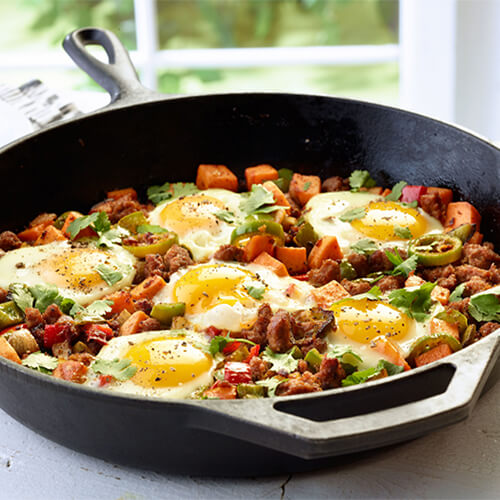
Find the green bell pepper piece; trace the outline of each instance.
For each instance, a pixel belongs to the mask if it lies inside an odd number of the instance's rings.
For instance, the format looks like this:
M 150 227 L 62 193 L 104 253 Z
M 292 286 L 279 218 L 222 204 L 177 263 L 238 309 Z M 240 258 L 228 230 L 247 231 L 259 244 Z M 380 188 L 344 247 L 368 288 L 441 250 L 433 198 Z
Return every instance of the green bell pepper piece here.
M 296 234 L 294 238 L 294 242 L 299 246 L 308 248 L 312 248 L 318 239 L 318 237 L 311 224 L 306 222 L 301 224 L 300 228 Z
M 179 316 L 183 316 L 185 313 L 185 303 L 181 302 L 177 303 L 158 303 L 154 305 L 150 315 L 152 318 L 157 319 L 161 323 L 166 326 L 170 326 L 174 317 Z
M 242 383 L 237 385 L 237 393 L 240 398 L 250 398 L 265 397 L 265 387 L 260 385 Z
M 323 357 L 316 348 L 311 348 L 313 349 L 309 350 L 304 358 L 304 360 L 316 370 L 318 370 L 321 364 Z

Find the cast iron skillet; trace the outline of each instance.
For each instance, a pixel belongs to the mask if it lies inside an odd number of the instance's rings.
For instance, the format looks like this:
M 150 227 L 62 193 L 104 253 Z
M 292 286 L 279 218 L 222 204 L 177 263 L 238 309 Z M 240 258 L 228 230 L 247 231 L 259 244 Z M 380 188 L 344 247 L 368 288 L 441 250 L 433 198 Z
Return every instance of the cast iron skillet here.
M 89 28 L 72 32 L 63 43 L 66 50 L 77 63 L 109 92 L 113 101 L 107 108 L 70 122 L 60 124 L 18 141 L 0 151 L 0 169 L 9 186 L 2 192 L 4 212 L 0 229 L 20 228 L 42 211 L 86 210 L 112 188 L 135 186 L 141 188 L 158 182 L 194 180 L 198 163 L 225 164 L 241 176 L 245 167 L 263 162 L 323 176 L 346 175 L 355 168 L 367 168 L 381 185 L 391 185 L 402 178 L 410 183 L 452 187 L 459 198 L 471 201 L 482 212 L 484 237 L 499 246 L 500 151 L 485 141 L 449 125 L 408 112 L 368 103 L 323 96 L 280 94 L 232 94 L 174 98 L 155 94 L 140 85 L 125 49 L 111 32 Z M 319 467 L 333 457 L 407 440 L 468 417 L 498 356 L 500 345 L 498 331 L 468 348 L 423 368 L 365 385 L 321 393 L 272 399 L 228 401 L 156 401 L 139 397 L 119 396 L 50 378 L 0 358 L 0 404 L 7 413 L 48 438 L 80 451 L 123 464 L 193 474 L 234 475 L 268 474 Z M 87 44 L 101 45 L 107 52 L 109 64 L 101 63 L 85 50 Z

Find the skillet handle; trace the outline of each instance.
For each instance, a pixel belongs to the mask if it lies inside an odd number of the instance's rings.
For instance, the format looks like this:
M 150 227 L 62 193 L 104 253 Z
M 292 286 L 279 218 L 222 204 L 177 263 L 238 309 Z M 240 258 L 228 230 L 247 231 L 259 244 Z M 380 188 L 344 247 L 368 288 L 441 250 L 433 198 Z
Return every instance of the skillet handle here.
M 465 419 L 471 412 L 487 378 L 498 358 L 500 350 L 500 329 L 476 344 L 454 355 L 450 359 L 399 375 L 397 379 L 382 379 L 363 386 L 341 389 L 321 394 L 310 394 L 297 397 L 231 401 L 204 401 L 207 412 L 199 412 L 201 418 L 194 418 L 190 424 L 194 427 L 234 437 L 305 459 L 315 459 L 345 454 L 388 445 L 415 438 L 433 430 Z M 421 395 L 412 400 L 411 388 Z M 401 405 L 405 395 L 410 402 Z M 374 411 L 374 402 L 380 409 Z M 385 399 L 385 407 L 379 403 Z
M 138 76 L 127 51 L 116 35 L 110 31 L 102 29 L 90 27 L 77 29 L 66 36 L 63 42 L 63 47 L 73 61 L 110 94 L 112 103 L 117 101 L 129 103 L 143 101 L 159 94 L 144 87 L 139 81 Z M 97 45 L 103 47 L 108 57 L 108 62 L 104 63 L 92 55 L 87 49 L 87 45 Z

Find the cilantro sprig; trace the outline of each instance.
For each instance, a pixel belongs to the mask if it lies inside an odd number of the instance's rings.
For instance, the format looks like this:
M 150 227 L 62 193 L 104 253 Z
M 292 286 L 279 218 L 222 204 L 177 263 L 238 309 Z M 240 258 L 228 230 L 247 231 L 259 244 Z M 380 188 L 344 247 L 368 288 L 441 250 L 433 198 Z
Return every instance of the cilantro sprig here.
M 287 378 L 270 377 L 262 380 L 257 381 L 256 384 L 265 387 L 267 390 L 267 395 L 268 397 L 272 397 L 276 395 L 276 391 L 279 385 L 288 380 Z
M 119 270 L 115 270 L 109 266 L 101 264 L 96 267 L 96 270 L 101 277 L 107 284 L 111 286 L 117 283 L 123 279 L 123 274 Z
M 365 170 L 354 170 L 349 178 L 349 182 L 351 191 L 355 192 L 359 191 L 363 187 L 368 188 L 376 186 L 376 182 L 371 176 L 369 172 Z
M 167 182 L 162 185 L 150 186 L 147 191 L 147 194 L 150 201 L 156 205 L 168 200 L 190 195 L 197 193 L 199 190 L 194 183 L 171 183 Z
M 404 288 L 391 291 L 389 295 L 389 300 L 390 304 L 398 308 L 417 321 L 422 322 L 428 319 L 430 315 L 429 314 L 432 304 L 431 292 L 437 284 L 428 282 L 423 284 L 419 287 L 413 290 L 409 290 Z
M 261 300 L 263 297 L 266 289 L 264 285 L 260 286 L 249 285 L 245 285 L 245 288 L 250 296 L 257 300 Z
M 247 216 L 249 215 L 263 213 L 270 213 L 282 208 L 286 208 L 275 204 L 274 195 L 260 184 L 253 184 L 251 190 L 251 192 L 245 196 L 240 204 L 240 208 Z
M 214 337 L 211 341 L 208 349 L 211 355 L 214 356 L 218 353 L 223 351 L 223 350 L 229 343 L 233 342 L 237 342 L 244 343 L 254 346 L 255 343 L 246 339 L 240 338 L 234 338 L 230 337 L 229 333 L 225 336 L 221 336 L 219 335 Z
M 385 360 L 381 359 L 378 363 L 376 367 L 369 368 L 361 371 L 357 371 L 342 380 L 342 385 L 343 387 L 355 385 L 366 382 L 366 381 L 375 376 L 380 374 L 384 369 L 390 377 L 391 376 L 400 373 L 405 369 L 401 366 L 395 365 Z
M 119 381 L 125 381 L 133 377 L 137 371 L 137 366 L 131 365 L 131 361 L 127 359 L 115 359 L 111 361 L 100 359 L 93 362 L 90 367 L 94 373 L 102 375 L 108 375 L 113 377 Z
M 402 194 L 403 189 L 407 184 L 408 183 L 404 181 L 400 181 L 394 185 L 391 192 L 385 198 L 386 201 L 399 201 L 400 198 Z
M 290 373 L 297 369 L 298 363 L 299 360 L 294 357 L 295 349 L 293 348 L 289 351 L 285 353 L 277 353 L 273 351 L 270 347 L 267 347 L 262 355 L 262 359 L 271 363 L 272 364 L 271 369 L 277 372 L 286 372 Z
M 234 222 L 235 222 L 235 216 L 233 212 L 225 210 L 220 211 L 215 213 L 215 217 L 221 220 L 230 224 Z
M 394 269 L 389 273 L 394 276 L 401 275 L 408 277 L 410 273 L 416 269 L 418 261 L 418 256 L 415 254 L 411 256 L 404 260 L 396 249 L 394 252 L 389 250 L 385 250 L 385 254 L 390 262 L 394 265 Z
M 39 351 L 39 352 L 32 353 L 22 360 L 22 365 L 41 372 L 42 373 L 49 374 L 53 372 L 58 364 L 58 359 L 46 354 Z
M 365 255 L 370 255 L 375 252 L 378 248 L 375 242 L 371 239 L 365 238 L 354 243 L 350 245 L 351 250 L 357 253 Z
M 468 311 L 476 321 L 500 321 L 500 301 L 497 295 L 485 293 L 471 297 L 468 309 Z
M 363 207 L 358 207 L 346 211 L 342 214 L 339 216 L 339 220 L 343 222 L 350 222 L 354 220 L 360 219 L 366 216 L 366 209 Z

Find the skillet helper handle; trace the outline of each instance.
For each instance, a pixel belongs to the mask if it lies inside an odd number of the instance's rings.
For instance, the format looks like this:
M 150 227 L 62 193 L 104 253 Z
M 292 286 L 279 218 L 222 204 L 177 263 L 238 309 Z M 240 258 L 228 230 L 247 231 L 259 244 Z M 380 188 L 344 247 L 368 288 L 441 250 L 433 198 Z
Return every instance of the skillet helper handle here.
M 107 30 L 89 27 L 77 29 L 66 36 L 63 42 L 63 47 L 73 61 L 110 94 L 112 103 L 119 101 L 128 103 L 142 101 L 148 97 L 156 95 L 156 93 L 144 87 L 139 81 L 138 76 L 127 51 L 115 34 Z M 92 55 L 87 49 L 87 45 L 97 45 L 103 47 L 108 57 L 107 63 L 101 61 Z
M 417 372 L 407 372 L 399 376 L 399 382 L 406 381 L 418 384 L 428 384 L 430 379 L 425 374 L 437 369 L 446 371 L 451 377 L 443 387 L 441 393 L 377 411 L 362 411 L 371 391 L 380 390 L 376 393 L 399 399 L 395 390 L 397 380 L 383 379 L 355 387 L 341 389 L 323 394 L 303 395 L 299 397 L 229 401 L 205 401 L 209 409 L 198 421 L 192 422 L 191 426 L 222 434 L 236 435 L 241 439 L 269 448 L 305 459 L 315 459 L 334 456 L 388 445 L 420 436 L 430 431 L 465 419 L 471 412 L 487 378 L 497 359 L 500 351 L 500 330 L 476 344 L 456 354 L 450 359 L 422 368 Z M 353 414 L 322 421 L 315 421 L 313 412 L 310 419 L 292 414 L 289 408 L 295 406 L 295 413 L 310 405 L 313 409 L 318 400 L 322 400 L 323 408 L 336 405 L 348 390 L 351 401 L 358 400 L 357 409 Z

